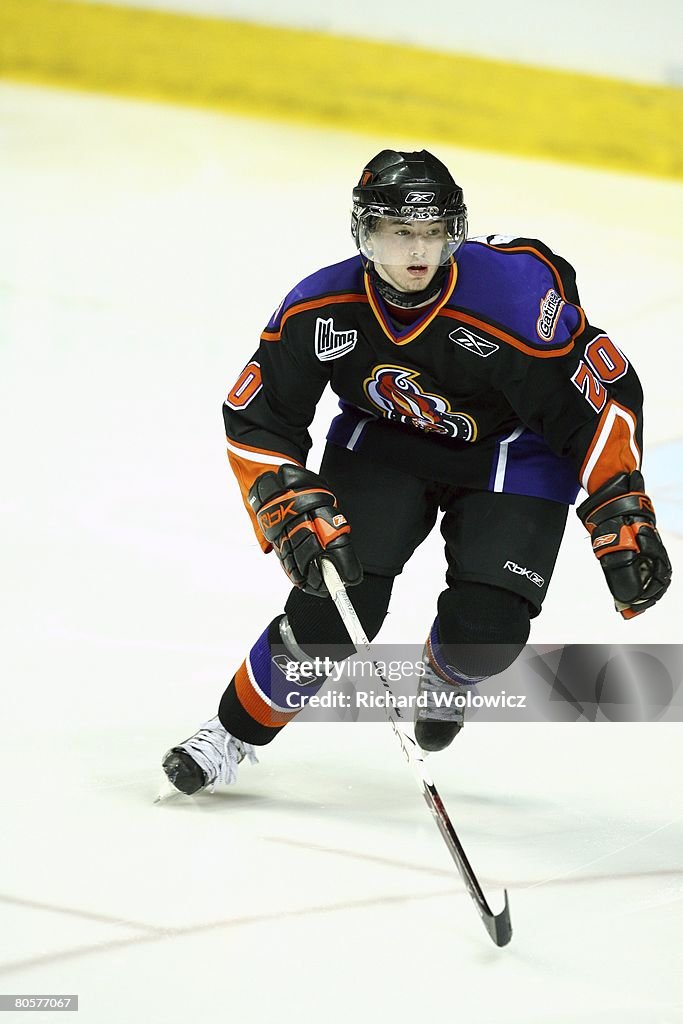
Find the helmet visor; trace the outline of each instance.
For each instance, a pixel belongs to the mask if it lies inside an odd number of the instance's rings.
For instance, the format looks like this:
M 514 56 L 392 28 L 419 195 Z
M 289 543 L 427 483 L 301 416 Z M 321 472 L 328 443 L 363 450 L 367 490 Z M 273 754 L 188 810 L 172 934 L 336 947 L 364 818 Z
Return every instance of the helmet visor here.
M 359 214 L 357 232 L 357 246 L 366 258 L 381 265 L 406 267 L 413 266 L 438 266 L 446 263 L 455 253 L 466 237 L 466 217 L 461 214 L 443 217 L 435 207 L 412 210 L 405 216 L 381 214 L 371 208 L 365 208 Z

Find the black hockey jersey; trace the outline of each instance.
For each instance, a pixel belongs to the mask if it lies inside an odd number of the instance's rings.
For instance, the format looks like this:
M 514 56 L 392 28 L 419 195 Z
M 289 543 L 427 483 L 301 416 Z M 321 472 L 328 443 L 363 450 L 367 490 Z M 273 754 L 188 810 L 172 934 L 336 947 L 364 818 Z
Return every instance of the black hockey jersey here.
M 328 441 L 424 478 L 470 488 L 530 495 L 572 504 L 581 485 L 590 493 L 616 473 L 640 468 L 642 438 L 642 393 L 637 376 L 625 356 L 602 330 L 589 324 L 581 307 L 572 267 L 537 240 L 494 235 L 467 241 L 451 264 L 440 293 L 413 325 L 396 327 L 360 255 L 312 274 L 290 291 L 263 331 L 259 348 L 231 388 L 223 408 L 229 456 L 262 547 L 267 548 L 245 498 L 256 476 L 287 461 L 304 465 L 311 443 L 308 429 L 327 383 L 339 397 L 341 411 L 330 426 Z

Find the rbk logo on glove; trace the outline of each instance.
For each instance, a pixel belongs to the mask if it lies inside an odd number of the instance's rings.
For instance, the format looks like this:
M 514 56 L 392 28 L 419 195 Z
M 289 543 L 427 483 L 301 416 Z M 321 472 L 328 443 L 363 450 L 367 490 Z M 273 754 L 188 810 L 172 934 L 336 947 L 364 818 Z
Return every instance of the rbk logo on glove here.
M 274 506 L 271 504 L 258 514 L 258 521 L 261 528 L 264 532 L 283 523 L 287 516 L 291 516 L 295 517 L 298 513 L 295 509 L 295 501 L 293 498 L 288 504 L 280 503 Z
M 328 594 L 319 566 L 319 560 L 322 554 L 332 561 L 346 584 L 352 585 L 362 580 L 362 569 L 353 550 L 350 538 L 351 529 L 345 517 L 338 508 L 335 496 L 320 477 L 305 468 L 292 465 L 284 465 L 275 473 L 270 471 L 259 476 L 250 490 L 249 500 L 256 513 L 257 520 L 265 538 L 272 546 L 291 582 L 308 593 L 323 597 Z

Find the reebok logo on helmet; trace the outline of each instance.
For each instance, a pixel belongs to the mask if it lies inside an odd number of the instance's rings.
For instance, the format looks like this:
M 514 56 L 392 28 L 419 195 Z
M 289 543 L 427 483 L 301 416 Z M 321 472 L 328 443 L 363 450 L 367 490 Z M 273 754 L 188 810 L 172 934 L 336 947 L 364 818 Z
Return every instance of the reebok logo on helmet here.
M 404 203 L 408 204 L 431 203 L 435 200 L 435 192 L 411 191 L 405 197 Z

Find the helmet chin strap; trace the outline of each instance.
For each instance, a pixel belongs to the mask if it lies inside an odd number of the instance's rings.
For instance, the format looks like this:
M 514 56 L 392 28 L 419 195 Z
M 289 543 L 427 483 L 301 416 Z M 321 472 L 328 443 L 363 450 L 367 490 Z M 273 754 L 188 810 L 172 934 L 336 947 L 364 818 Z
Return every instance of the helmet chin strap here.
M 384 300 L 393 305 L 404 308 L 409 308 L 421 305 L 436 297 L 441 290 L 448 272 L 448 264 L 440 266 L 430 282 L 424 289 L 413 292 L 405 292 L 394 287 L 381 277 L 373 263 L 368 262 L 368 271 L 374 287 Z

